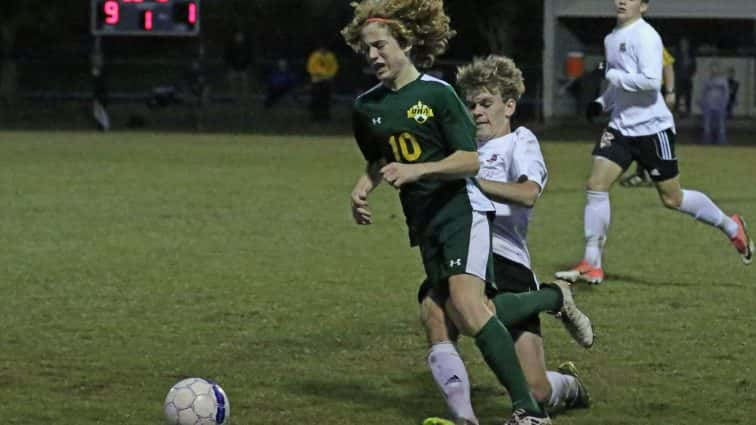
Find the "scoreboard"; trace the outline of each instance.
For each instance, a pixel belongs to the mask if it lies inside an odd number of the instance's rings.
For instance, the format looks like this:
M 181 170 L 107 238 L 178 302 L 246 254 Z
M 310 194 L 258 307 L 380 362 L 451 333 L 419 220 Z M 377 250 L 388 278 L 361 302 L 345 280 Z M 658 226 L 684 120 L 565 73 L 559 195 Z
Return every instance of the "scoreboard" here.
M 200 24 L 200 0 L 91 0 L 91 31 L 94 36 L 195 36 L 199 34 Z

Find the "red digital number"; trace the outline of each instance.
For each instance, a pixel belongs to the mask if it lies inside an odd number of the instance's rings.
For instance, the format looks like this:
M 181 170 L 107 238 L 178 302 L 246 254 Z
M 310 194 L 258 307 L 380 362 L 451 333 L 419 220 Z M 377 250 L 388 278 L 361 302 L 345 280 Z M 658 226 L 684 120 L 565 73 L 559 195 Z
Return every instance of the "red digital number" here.
M 109 25 L 114 25 L 119 23 L 120 17 L 120 7 L 117 1 L 113 0 L 109 0 L 104 3 L 103 10 L 105 14 L 105 23 Z
M 152 10 L 148 10 L 143 13 L 143 28 L 148 31 L 152 31 L 153 29 L 153 12 Z
M 195 2 L 191 2 L 189 3 L 188 4 L 188 11 L 187 22 L 192 25 L 196 25 L 198 16 L 197 9 L 197 5 Z

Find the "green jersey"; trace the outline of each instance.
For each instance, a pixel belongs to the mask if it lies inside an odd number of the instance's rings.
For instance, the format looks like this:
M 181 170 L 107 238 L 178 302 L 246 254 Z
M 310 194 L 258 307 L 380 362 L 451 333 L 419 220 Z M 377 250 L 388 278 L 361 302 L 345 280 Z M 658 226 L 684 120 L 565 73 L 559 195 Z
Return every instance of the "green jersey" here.
M 422 76 L 395 92 L 380 84 L 359 96 L 354 103 L 353 125 L 356 140 L 366 160 L 373 163 L 382 159 L 388 162 L 416 163 L 440 161 L 458 150 L 476 152 L 475 126 L 467 110 L 451 86 L 443 81 L 427 75 Z M 479 190 L 472 179 L 442 180 L 421 180 L 401 186 L 400 197 L 409 230 L 411 243 L 416 244 L 425 234 L 426 228 L 438 211 L 452 201 L 466 203 L 467 207 L 479 211 L 492 211 L 494 206 Z

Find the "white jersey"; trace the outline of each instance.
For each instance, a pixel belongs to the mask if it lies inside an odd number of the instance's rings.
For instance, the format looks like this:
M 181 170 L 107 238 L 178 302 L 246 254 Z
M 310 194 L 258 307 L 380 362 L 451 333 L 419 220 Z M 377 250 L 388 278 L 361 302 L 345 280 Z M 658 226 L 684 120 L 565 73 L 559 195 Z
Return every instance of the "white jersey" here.
M 479 158 L 481 163 L 478 178 L 499 182 L 514 183 L 529 180 L 538 184 L 543 192 L 548 178 L 545 162 L 536 136 L 526 128 L 520 127 L 512 133 L 488 141 L 478 147 Z M 496 214 L 492 228 L 494 253 L 530 268 L 531 264 L 527 243 L 527 230 L 533 209 L 518 204 L 493 202 L 496 209 Z
M 615 129 L 625 136 L 634 137 L 655 134 L 674 127 L 674 122 L 672 114 L 666 105 L 661 93 L 663 61 L 663 46 L 661 38 L 654 28 L 642 18 L 626 27 L 616 28 L 605 37 L 606 73 L 605 77 L 609 82 L 609 87 L 598 100 L 611 115 L 609 126 Z

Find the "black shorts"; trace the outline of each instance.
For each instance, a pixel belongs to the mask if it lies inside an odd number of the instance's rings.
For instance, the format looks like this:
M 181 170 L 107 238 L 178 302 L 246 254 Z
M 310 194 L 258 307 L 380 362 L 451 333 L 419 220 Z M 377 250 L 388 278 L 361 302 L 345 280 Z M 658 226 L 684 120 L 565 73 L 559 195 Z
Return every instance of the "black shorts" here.
M 487 283 L 485 291 L 488 297 L 492 298 L 501 293 L 520 293 L 538 290 L 538 285 L 532 271 L 523 265 L 494 254 L 493 258 L 496 287 Z M 540 317 L 536 314 L 520 322 L 507 327 L 514 342 L 526 331 L 541 336 Z M 429 293 L 434 288 L 441 299 L 446 299 L 448 295 L 448 285 L 434 285 L 427 279 L 422 282 L 418 291 L 418 302 L 421 303 Z
M 619 165 L 623 170 L 627 169 L 634 160 L 647 169 L 652 181 L 664 181 L 678 176 L 679 172 L 677 159 L 675 155 L 675 134 L 671 128 L 658 133 L 646 136 L 633 137 L 623 136 L 617 129 L 607 128 L 603 133 L 600 140 L 596 144 L 593 150 L 592 155 L 605 158 Z

